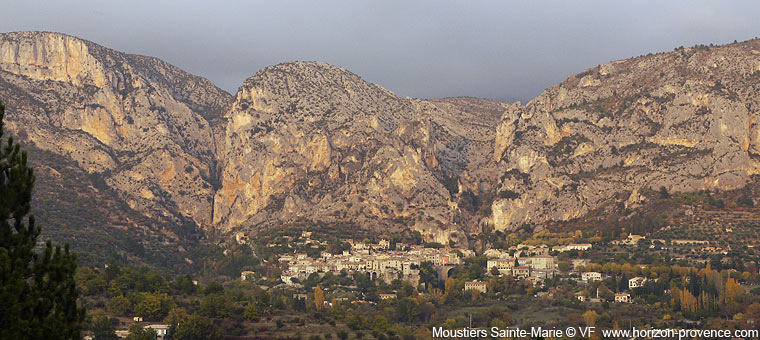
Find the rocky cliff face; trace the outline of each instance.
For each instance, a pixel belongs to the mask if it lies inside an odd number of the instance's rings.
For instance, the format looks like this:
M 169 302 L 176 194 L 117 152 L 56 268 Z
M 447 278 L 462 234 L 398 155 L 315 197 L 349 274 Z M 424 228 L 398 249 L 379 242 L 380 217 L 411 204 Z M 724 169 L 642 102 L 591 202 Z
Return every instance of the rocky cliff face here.
M 467 168 L 471 152 L 464 147 L 480 151 L 490 149 L 488 137 L 496 121 L 492 116 L 464 123 L 460 121 L 475 114 L 456 116 L 461 111 L 445 101 L 431 102 L 398 98 L 390 92 L 341 68 L 321 63 L 293 62 L 266 68 L 247 80 L 239 90 L 231 109 L 225 116 L 227 123 L 221 156 L 221 189 L 215 194 L 214 223 L 229 228 L 246 225 L 308 221 L 335 223 L 341 222 L 382 229 L 409 227 L 420 231 L 430 239 L 447 244 L 450 239 L 464 241 L 455 221 L 459 213 L 455 199 L 443 184 L 444 176 L 461 173 Z
M 341 68 L 317 62 L 292 62 L 269 67 L 246 80 L 234 97 L 204 80 L 154 58 L 121 53 L 73 37 L 52 33 L 29 32 L 0 34 L 0 96 L 7 104 L 6 126 L 44 155 L 40 175 L 49 194 L 58 186 L 83 185 L 56 193 L 106 217 L 105 206 L 127 212 L 104 222 L 121 230 L 140 230 L 169 245 L 182 238 L 182 226 L 228 231 L 297 223 L 336 223 L 383 230 L 410 228 L 421 231 L 428 241 L 464 243 L 466 235 L 487 225 L 506 230 L 527 223 L 573 219 L 611 200 L 632 208 L 645 198 L 639 193 L 641 188 L 687 191 L 741 187 L 760 171 L 760 126 L 756 93 L 760 82 L 760 41 L 710 48 L 695 48 L 613 62 L 586 71 L 550 88 L 526 105 L 469 98 L 404 99 Z M 62 218 L 56 209 L 45 209 L 42 216 L 52 221 Z M 96 196 L 109 202 L 99 206 Z M 44 204 L 55 205 L 55 200 L 41 200 Z
M 199 225 L 210 225 L 213 204 L 216 155 L 213 124 L 221 120 L 233 97 L 204 79 L 190 75 L 158 59 L 121 53 L 72 37 L 60 34 L 30 32 L 0 34 L 0 94 L 9 106 L 8 122 L 9 128 L 40 148 L 68 157 L 89 173 L 98 175 L 121 195 L 131 208 L 150 216 L 160 216 L 176 221 L 185 216 Z
M 524 223 L 538 223 L 548 220 L 566 220 L 580 216 L 603 203 L 613 199 L 629 208 L 644 198 L 638 193 L 641 188 L 665 188 L 671 192 L 737 188 L 744 185 L 760 172 L 759 104 L 757 95 L 760 85 L 760 40 L 724 46 L 691 48 L 604 64 L 573 76 L 547 90 L 525 106 L 515 105 L 506 110 L 498 127 L 494 147 L 493 161 L 499 164 L 500 173 L 497 177 L 496 198 L 492 205 L 492 222 L 497 229 L 509 229 Z
M 470 216 L 457 207 L 458 180 L 477 159 L 488 159 L 493 130 L 506 104 L 463 97 L 430 101 L 404 99 L 343 69 L 320 63 L 295 62 L 268 67 L 247 80 L 234 98 L 203 78 L 195 77 L 154 58 L 120 53 L 74 37 L 53 33 L 27 32 L 0 34 L 0 95 L 8 104 L 7 127 L 35 147 L 72 160 L 77 167 L 112 190 L 136 213 L 163 223 L 179 225 L 189 222 L 200 228 L 217 228 L 226 231 L 286 223 L 318 222 L 339 223 L 371 228 L 397 228 L 412 227 L 436 242 L 463 241 L 461 222 Z
M 80 39 L 56 33 L 26 32 L 0 34 L 0 97 L 6 105 L 6 127 L 32 149 L 31 160 L 37 171 L 34 212 L 43 226 L 44 236 L 70 243 L 87 263 L 102 262 L 112 256 L 123 256 L 176 268 L 192 264 L 188 250 L 198 242 L 197 226 L 210 226 L 217 174 L 214 127 L 222 125 L 223 115 L 233 98 L 204 79 L 190 75 L 157 59 L 117 52 Z

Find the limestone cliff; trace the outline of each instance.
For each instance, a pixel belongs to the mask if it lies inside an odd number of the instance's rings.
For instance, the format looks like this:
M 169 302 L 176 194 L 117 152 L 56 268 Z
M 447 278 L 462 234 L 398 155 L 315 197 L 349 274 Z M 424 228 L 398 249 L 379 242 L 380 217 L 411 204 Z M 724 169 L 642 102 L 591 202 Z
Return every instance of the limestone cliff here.
M 466 146 L 481 150 L 490 150 L 488 136 L 497 119 L 461 123 L 467 116 L 456 117 L 457 110 L 445 106 L 445 102 L 438 103 L 399 98 L 379 86 L 368 83 L 342 68 L 315 62 L 293 62 L 266 68 L 247 80 L 239 90 L 232 108 L 225 116 L 227 123 L 221 159 L 221 189 L 215 194 L 214 223 L 227 229 L 241 226 L 259 226 L 277 223 L 309 222 L 346 223 L 361 227 L 385 229 L 410 227 L 423 233 L 429 240 L 445 243 L 464 240 L 457 218 L 459 213 L 455 199 L 442 182 L 447 173 L 462 173 L 469 163 L 469 150 L 462 150 Z M 471 139 L 481 144 L 466 145 Z
M 247 80 L 234 98 L 203 78 L 192 76 L 158 59 L 122 53 L 64 34 L 37 32 L 0 34 L 0 97 L 8 104 L 7 127 L 33 147 L 67 159 L 108 190 L 113 190 L 130 210 L 161 225 L 191 225 L 203 229 L 235 230 L 298 222 L 346 223 L 355 227 L 394 229 L 409 227 L 422 231 L 428 240 L 448 243 L 450 239 L 463 242 L 462 226 L 472 220 L 471 211 L 459 209 L 459 178 L 477 188 L 481 161 L 487 158 L 498 118 L 506 104 L 464 97 L 427 101 L 402 98 L 339 67 L 313 62 L 286 63 L 266 68 Z M 76 175 L 70 166 L 50 168 L 63 177 Z M 98 209 L 96 202 L 87 201 L 94 193 L 81 193 L 82 206 Z M 468 172 L 474 163 L 477 167 L 472 176 Z
M 632 207 L 642 199 L 638 193 L 640 188 L 664 188 L 672 192 L 737 188 L 747 184 L 752 175 L 760 173 L 760 153 L 758 133 L 760 76 L 760 40 L 718 47 L 695 47 L 604 64 L 573 76 L 553 86 L 524 106 L 515 105 L 505 112 L 497 129 L 493 158 L 500 170 L 495 199 L 492 204 L 492 222 L 497 229 L 510 229 L 525 223 L 538 223 L 549 220 L 565 220 L 578 217 L 611 199 Z
M 9 130 L 28 144 L 71 160 L 82 170 L 115 192 L 126 205 L 137 213 L 153 220 L 151 228 L 157 230 L 165 224 L 178 226 L 188 223 L 204 226 L 211 224 L 216 174 L 216 153 L 213 127 L 223 120 L 223 115 L 233 98 L 205 79 L 190 75 L 158 59 L 114 51 L 84 40 L 57 33 L 25 32 L 0 34 L 0 97 L 7 105 L 6 125 Z M 97 208 L 98 202 L 88 201 L 91 197 L 82 193 L 81 205 Z M 74 175 L 64 172 L 62 176 Z
M 404 99 L 339 67 L 316 62 L 293 62 L 267 67 L 245 81 L 235 96 L 158 59 L 118 52 L 80 39 L 57 33 L 28 32 L 0 34 L 0 97 L 7 105 L 6 123 L 9 130 L 43 155 L 40 187 L 51 197 L 65 197 L 95 216 L 108 216 L 108 209 L 119 209 L 119 214 L 98 222 L 89 216 L 80 223 L 110 226 L 116 231 L 152 235 L 154 241 L 138 240 L 145 245 L 176 245 L 189 230 L 246 230 L 296 223 L 339 223 L 353 227 L 386 230 L 409 228 L 420 231 L 428 241 L 465 244 L 467 235 L 489 225 L 504 230 L 525 224 L 576 218 L 610 200 L 632 208 L 644 200 L 640 188 L 686 191 L 735 188 L 745 185 L 760 169 L 760 121 L 757 94 L 760 86 L 760 44 L 758 40 L 718 47 L 684 49 L 600 65 L 553 86 L 526 105 L 470 98 Z M 55 201 L 38 196 L 44 218 L 64 229 L 75 226 L 60 221 L 62 214 Z

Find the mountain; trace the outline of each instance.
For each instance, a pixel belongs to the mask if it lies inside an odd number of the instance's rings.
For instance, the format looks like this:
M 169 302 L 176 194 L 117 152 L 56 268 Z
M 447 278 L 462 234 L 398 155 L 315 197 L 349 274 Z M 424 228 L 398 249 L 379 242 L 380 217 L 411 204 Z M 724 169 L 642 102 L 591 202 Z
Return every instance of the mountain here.
M 204 236 L 298 225 L 328 224 L 348 228 L 364 228 L 381 233 L 409 229 L 419 231 L 427 241 L 467 246 L 473 235 L 486 228 L 509 230 L 528 224 L 573 220 L 603 206 L 638 207 L 653 190 L 675 192 L 736 189 L 747 184 L 760 172 L 760 133 L 757 96 L 760 79 L 760 40 L 715 47 L 700 46 L 613 62 L 592 68 L 551 87 L 526 105 L 464 97 L 427 100 L 403 98 L 342 68 L 318 62 L 291 62 L 267 67 L 246 80 L 234 96 L 199 78 L 155 58 L 122 53 L 68 35 L 42 32 L 0 33 L 0 97 L 7 104 L 6 127 L 29 147 L 38 176 L 34 210 L 48 235 L 71 243 L 92 262 L 119 255 L 172 266 L 191 266 Z
M 268 67 L 245 81 L 225 118 L 227 122 L 221 155 L 221 188 L 215 196 L 214 224 L 227 228 L 285 223 L 343 223 L 382 230 L 400 230 L 408 227 L 419 231 L 431 241 L 446 243 L 467 241 L 455 222 L 460 214 L 451 191 L 444 185 L 445 178 L 463 173 L 471 162 L 471 156 L 489 150 L 498 112 L 503 110 L 503 103 L 469 99 L 451 99 L 432 101 L 404 99 L 341 68 L 318 62 L 294 62 Z
M 510 229 L 525 223 L 540 223 L 551 220 L 566 220 L 579 217 L 607 202 L 613 202 L 625 207 L 634 207 L 646 198 L 641 194 L 642 188 L 675 192 L 734 189 L 747 185 L 760 171 L 760 98 L 756 95 L 760 89 L 760 39 L 717 47 L 699 46 L 608 63 L 587 70 L 551 87 L 524 106 L 515 104 L 505 112 L 497 129 L 493 158 L 499 168 L 491 219 L 496 229 Z
M 84 40 L 57 33 L 24 32 L 0 34 L 0 96 L 7 105 L 6 123 L 9 130 L 31 147 L 46 152 L 33 152 L 32 161 L 38 169 L 36 213 L 52 224 L 42 227 L 47 231 L 73 230 L 64 234 L 65 240 L 86 246 L 96 233 L 77 231 L 94 229 L 107 234 L 137 234 L 120 244 L 137 252 L 143 248 L 176 251 L 186 237 L 180 235 L 187 225 L 210 225 L 217 177 L 214 127 L 220 125 L 233 97 L 205 79 L 191 75 L 158 59 L 114 51 Z M 59 211 L 64 202 L 47 198 L 65 193 L 56 190 L 77 192 L 66 196 L 84 220 L 71 220 L 72 211 Z M 112 249 L 105 239 L 92 245 Z M 71 183 L 72 178 L 82 178 L 75 183 Z
M 245 81 L 234 98 L 205 79 L 194 76 L 155 58 L 122 53 L 71 36 L 43 31 L 0 34 L 0 96 L 7 105 L 7 128 L 32 148 L 32 162 L 38 167 L 37 214 L 46 224 L 46 233 L 84 249 L 93 245 L 127 256 L 150 258 L 158 253 L 187 252 L 205 232 L 247 230 L 291 223 L 338 223 L 357 228 L 400 230 L 410 227 L 423 233 L 430 242 L 467 242 L 459 224 L 470 217 L 457 208 L 457 178 L 490 156 L 495 127 L 507 103 L 470 98 L 449 98 L 430 101 L 404 99 L 341 68 L 317 62 L 292 62 L 266 68 Z

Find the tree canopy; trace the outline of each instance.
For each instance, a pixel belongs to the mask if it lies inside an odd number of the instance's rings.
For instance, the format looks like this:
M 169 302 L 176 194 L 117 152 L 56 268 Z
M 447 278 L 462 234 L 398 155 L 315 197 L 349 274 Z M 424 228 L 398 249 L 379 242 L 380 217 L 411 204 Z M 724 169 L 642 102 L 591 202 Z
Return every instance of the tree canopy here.
M 10 137 L 4 142 L 4 106 L 0 102 L 0 330 L 0 339 L 80 339 L 85 310 L 77 305 L 78 293 L 74 278 L 77 265 L 76 254 L 70 253 L 67 244 L 63 249 L 48 242 L 40 253 L 36 248 L 40 229 L 35 224 L 34 218 L 30 213 L 33 188 L 35 177 L 32 169 L 27 162 L 27 153 Z

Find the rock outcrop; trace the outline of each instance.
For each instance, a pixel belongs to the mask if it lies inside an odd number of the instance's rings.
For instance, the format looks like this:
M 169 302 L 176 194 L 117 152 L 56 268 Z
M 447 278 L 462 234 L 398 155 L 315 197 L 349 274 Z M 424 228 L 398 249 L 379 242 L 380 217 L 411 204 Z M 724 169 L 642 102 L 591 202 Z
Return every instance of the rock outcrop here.
M 35 147 L 71 160 L 83 171 L 116 192 L 130 209 L 161 224 L 187 225 L 226 231 L 288 223 L 345 223 L 358 227 L 400 229 L 408 226 L 422 232 L 432 242 L 464 241 L 461 224 L 470 217 L 457 207 L 458 180 L 476 160 L 490 156 L 492 133 L 505 103 L 467 98 L 454 98 L 431 101 L 404 99 L 339 67 L 313 62 L 286 63 L 266 68 L 247 80 L 234 98 L 203 78 L 192 76 L 158 59 L 121 53 L 74 37 L 56 33 L 24 32 L 0 34 L 0 97 L 8 103 L 7 128 Z
M 315 62 L 293 62 L 266 68 L 247 80 L 240 89 L 230 111 L 225 115 L 227 126 L 221 154 L 221 187 L 215 198 L 214 223 L 228 229 L 244 225 L 260 226 L 272 223 L 320 222 L 353 224 L 370 228 L 395 229 L 407 227 L 420 231 L 432 241 L 465 240 L 456 220 L 459 213 L 453 195 L 443 184 L 444 175 L 462 173 L 469 163 L 469 151 L 463 147 L 474 147 L 478 152 L 490 149 L 488 135 L 496 121 L 493 116 L 463 123 L 472 114 L 456 117 L 460 111 L 444 101 L 430 102 L 399 98 L 381 87 L 371 84 L 342 68 Z M 466 145 L 470 141 L 481 144 Z
M 232 99 L 230 95 L 216 87 L 207 80 L 190 75 L 158 59 L 117 52 L 77 38 L 55 33 L 5 33 L 0 38 L 0 92 L 9 106 L 8 126 L 38 147 L 71 158 L 85 171 L 102 176 L 105 182 L 119 192 L 130 207 L 149 216 L 163 216 L 178 221 L 180 216 L 188 217 L 199 225 L 210 225 L 213 203 L 216 154 L 212 124 L 219 121 Z
M 757 95 L 760 85 L 760 40 L 718 47 L 695 47 L 608 63 L 585 71 L 553 86 L 525 106 L 515 105 L 505 112 L 497 129 L 493 158 L 499 165 L 497 197 L 492 204 L 492 222 L 497 229 L 510 229 L 525 223 L 539 223 L 549 220 L 565 220 L 581 216 L 609 200 L 616 200 L 628 206 L 636 205 L 640 188 L 664 189 L 673 192 L 738 188 L 747 184 L 753 175 L 760 173 L 760 150 L 758 146 L 758 124 L 760 104 Z
M 182 230 L 220 230 L 224 232 L 302 223 L 338 223 L 354 227 L 387 230 L 410 228 L 421 232 L 428 241 L 465 244 L 468 234 L 490 225 L 502 231 L 530 223 L 577 218 L 611 199 L 631 209 L 645 199 L 640 193 L 642 188 L 684 191 L 740 188 L 760 172 L 760 104 L 756 95 L 760 86 L 760 44 L 758 40 L 718 47 L 684 49 L 600 65 L 553 86 L 526 105 L 470 98 L 418 99 L 400 98 L 342 68 L 316 62 L 293 62 L 267 67 L 245 81 L 235 96 L 158 59 L 113 51 L 90 42 L 57 33 L 28 32 L 0 34 L 0 96 L 7 105 L 6 127 L 56 164 L 41 164 L 48 192 L 71 176 L 86 185 L 60 193 L 104 215 L 93 196 L 130 211 L 111 220 L 118 230 L 136 228 L 169 243 L 181 238 Z M 46 211 L 43 215 L 54 220 L 60 216 Z

